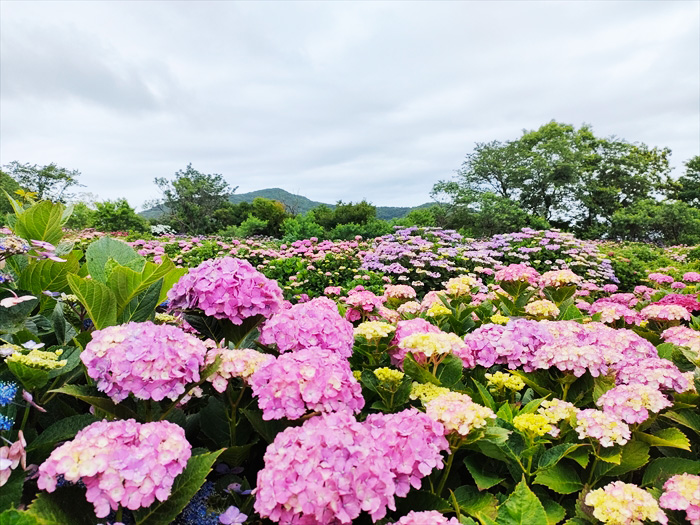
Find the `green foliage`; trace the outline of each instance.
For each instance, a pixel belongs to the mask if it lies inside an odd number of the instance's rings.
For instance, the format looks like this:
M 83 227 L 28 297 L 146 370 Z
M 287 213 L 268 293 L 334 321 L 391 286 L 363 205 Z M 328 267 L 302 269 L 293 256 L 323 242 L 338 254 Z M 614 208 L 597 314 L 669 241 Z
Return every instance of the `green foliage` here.
M 69 188 L 76 186 L 82 186 L 77 179 L 80 175 L 79 170 L 70 170 L 60 167 L 53 163 L 45 166 L 32 165 L 28 163 L 22 165 L 16 160 L 5 166 L 6 172 L 23 188 L 36 194 L 36 200 L 48 200 L 58 202 L 66 202 L 72 195 L 67 192 Z
M 81 230 L 93 227 L 95 220 L 95 210 L 88 204 L 84 202 L 78 202 L 73 204 L 73 210 L 71 215 L 65 224 L 66 228 L 77 230 Z
M 643 200 L 615 212 L 611 218 L 610 233 L 612 238 L 659 244 L 661 245 L 700 244 L 700 208 L 694 208 L 683 202 L 658 202 L 651 200 Z
M 92 218 L 94 227 L 101 231 L 109 232 L 118 231 L 128 231 L 145 232 L 150 230 L 150 226 L 146 220 L 136 214 L 135 210 L 130 206 L 127 200 L 123 199 L 109 200 L 102 202 L 97 202 L 95 211 Z
M 239 235 L 245 238 L 249 237 L 265 235 L 269 227 L 268 222 L 252 215 L 249 215 L 243 222 L 238 229 Z
M 46 201 L 41 201 L 25 209 L 18 212 L 16 208 L 16 220 L 13 227 L 15 234 L 27 240 L 38 240 L 47 242 L 55 245 L 60 241 L 63 236 L 62 228 L 67 218 L 63 204 Z
M 316 223 L 313 212 L 306 213 L 308 214 L 286 218 L 281 225 L 282 241 L 286 243 L 290 243 L 297 240 L 307 239 L 314 237 L 321 239 L 326 238 L 326 233 L 322 226 Z
M 668 196 L 671 198 L 685 203 L 696 208 L 700 208 L 700 155 L 697 155 L 685 162 L 686 169 L 685 173 L 674 183 L 670 183 L 670 187 L 667 192 Z

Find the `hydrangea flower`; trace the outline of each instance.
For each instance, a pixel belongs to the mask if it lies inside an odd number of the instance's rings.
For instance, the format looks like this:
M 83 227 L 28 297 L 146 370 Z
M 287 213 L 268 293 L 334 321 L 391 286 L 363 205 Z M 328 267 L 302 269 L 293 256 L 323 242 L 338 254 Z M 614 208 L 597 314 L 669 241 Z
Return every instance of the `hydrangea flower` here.
M 525 307 L 525 312 L 536 317 L 555 317 L 559 315 L 559 308 L 552 301 L 545 299 L 530 302 Z
M 14 443 L 0 447 L 0 487 L 6 484 L 10 477 L 13 469 L 21 465 L 23 470 L 27 470 L 26 459 L 26 448 L 27 444 L 22 431 L 19 429 L 17 439 Z
M 221 356 L 221 362 L 216 372 L 207 378 L 215 390 L 222 393 L 227 389 L 228 381 L 232 378 L 240 378 L 247 381 L 254 372 L 263 365 L 274 361 L 275 357 L 269 354 L 264 354 L 252 349 L 239 349 L 217 348 L 207 353 L 206 365 L 213 363 L 218 356 Z
M 660 508 L 658 503 L 653 496 L 638 486 L 620 481 L 615 481 L 602 488 L 589 492 L 586 496 L 584 501 L 586 505 L 593 507 L 593 516 L 602 522 L 609 525 L 641 525 L 647 520 L 654 521 L 664 524 L 668 523 L 668 518 Z
M 354 330 L 354 335 L 364 337 L 368 342 L 377 341 L 390 335 L 395 332 L 396 328 L 391 324 L 381 321 L 366 321 L 358 325 Z
M 139 399 L 160 401 L 166 397 L 174 401 L 184 393 L 186 384 L 199 381 L 200 376 L 199 372 L 204 363 L 207 349 L 203 342 L 177 327 L 169 325 L 159 325 L 149 322 L 138 323 L 131 322 L 123 325 L 113 326 L 94 332 L 92 340 L 87 344 L 80 357 L 87 369 L 88 375 L 97 381 L 98 390 L 105 392 L 115 403 L 123 400 L 131 393 Z
M 141 424 L 132 419 L 126 420 L 96 422 L 78 432 L 74 439 L 56 448 L 39 468 L 38 487 L 52 493 L 56 488 L 59 474 L 70 482 L 82 481 L 87 488 L 86 499 L 94 505 L 96 517 L 102 518 L 120 506 L 133 510 L 149 506 L 156 500 L 163 502 L 169 497 L 174 480 L 184 469 L 191 454 L 191 447 L 185 438 L 184 430 L 180 426 L 164 421 Z
M 683 274 L 682 279 L 683 281 L 691 283 L 700 283 L 700 273 L 696 272 L 687 272 Z
M 618 384 L 636 384 L 649 385 L 660 390 L 672 390 L 679 393 L 687 391 L 691 386 L 690 382 L 677 367 L 674 363 L 666 359 L 655 357 L 650 357 L 638 361 L 635 363 L 624 366 L 618 369 L 616 380 Z
M 536 321 L 523 319 L 514 319 L 504 326 L 493 324 L 486 324 L 467 334 L 464 339 L 466 344 L 475 356 L 476 363 L 487 368 L 497 364 L 503 364 L 512 369 L 523 368 L 527 371 L 532 371 L 532 363 L 533 357 L 539 348 L 548 343 L 552 342 L 554 338 L 548 329 L 548 325 Z
M 450 388 L 441 387 L 431 383 L 423 383 L 413 382 L 412 384 L 411 391 L 409 396 L 411 400 L 420 400 L 424 405 L 430 401 L 441 395 L 451 392 Z
M 241 325 L 244 319 L 258 315 L 268 318 L 281 310 L 283 297 L 279 285 L 256 270 L 249 262 L 231 257 L 206 260 L 195 268 L 191 268 L 173 287 L 168 293 L 169 305 L 170 310 L 179 310 L 200 309 L 207 315 L 220 319 L 227 319 L 236 325 Z
M 412 353 L 417 362 L 437 364 L 443 360 L 448 354 L 453 354 L 461 359 L 465 367 L 471 368 L 475 365 L 474 358 L 462 339 L 454 333 L 438 332 L 440 333 L 417 333 L 407 336 L 400 340 L 398 345 L 401 350 Z
M 249 383 L 261 409 L 265 420 L 286 418 L 297 419 L 310 411 L 329 412 L 344 409 L 359 412 L 364 406 L 361 386 L 353 375 L 348 361 L 333 351 L 320 348 L 309 348 L 282 354 L 273 361 L 263 364 L 249 377 Z
M 391 346 L 388 352 L 391 359 L 392 364 L 402 367 L 407 350 L 399 346 L 399 342 L 410 335 L 418 333 L 439 333 L 442 331 L 436 326 L 422 318 L 415 318 L 415 319 L 399 321 L 396 326 L 395 336 L 391 343 Z
M 421 304 L 416 301 L 407 301 L 399 306 L 396 311 L 402 315 L 418 315 L 421 310 Z
M 611 324 L 621 319 L 628 324 L 638 324 L 640 320 L 638 312 L 622 304 L 605 299 L 594 301 L 587 310 L 590 315 L 601 314 L 600 321 L 603 323 L 607 323 Z
M 386 285 L 384 288 L 384 297 L 388 299 L 399 299 L 403 300 L 416 298 L 416 290 L 412 287 L 408 285 Z
M 430 417 L 444 425 L 446 434 L 455 433 L 465 438 L 472 430 L 486 426 L 489 419 L 495 419 L 496 415 L 488 408 L 473 402 L 470 396 L 456 392 L 447 392 L 425 403 L 426 412 Z
M 700 303 L 695 296 L 691 295 L 670 293 L 651 304 L 663 305 L 670 304 L 681 306 L 690 312 L 700 311 Z
M 472 289 L 475 287 L 480 286 L 480 282 L 474 277 L 467 275 L 463 275 L 449 279 L 445 284 L 445 290 L 448 295 L 454 297 L 462 297 L 471 294 Z
M 661 335 L 664 340 L 675 345 L 688 347 L 694 352 L 700 355 L 700 331 L 694 330 L 688 327 L 682 326 L 674 326 L 665 330 Z
M 657 413 L 673 404 L 670 400 L 655 387 L 648 385 L 632 384 L 634 385 L 619 385 L 606 392 L 595 402 L 604 412 L 613 414 L 629 424 L 640 423 L 648 419 L 649 411 Z
M 411 511 L 406 516 L 402 516 L 398 521 L 388 525 L 459 525 L 459 521 L 455 518 L 447 518 L 437 511 L 419 511 L 421 512 Z
M 514 427 L 523 434 L 534 437 L 540 437 L 552 431 L 553 429 L 548 419 L 545 415 L 532 413 L 526 413 L 514 417 L 513 422 Z
M 558 287 L 570 285 L 576 285 L 581 284 L 582 278 L 571 270 L 565 269 L 560 270 L 554 270 L 546 272 L 540 276 L 540 285 L 542 288 L 551 287 Z
M 280 352 L 295 351 L 305 348 L 318 347 L 334 351 L 345 357 L 349 357 L 352 353 L 353 340 L 353 329 L 352 324 L 344 319 L 339 313 L 336 303 L 326 297 L 312 299 L 305 303 L 295 305 L 274 315 L 264 323 L 261 329 L 260 342 L 267 345 L 276 344 Z
M 279 523 L 336 524 L 349 524 L 364 511 L 375 521 L 385 516 L 387 508 L 395 510 L 394 495 L 407 493 L 408 486 L 426 475 L 431 464 L 438 468 L 442 467 L 441 450 L 447 449 L 447 443 L 440 434 L 443 427 L 425 421 L 424 415 L 414 409 L 397 414 L 372 416 L 364 423 L 358 423 L 349 411 L 340 411 L 311 418 L 298 427 L 290 427 L 279 433 L 267 448 L 264 457 L 265 467 L 258 472 L 254 509 L 262 516 Z
M 0 407 L 9 405 L 14 399 L 16 395 L 18 388 L 18 384 L 14 382 L 0 381 Z
M 537 369 L 547 369 L 553 367 L 565 372 L 572 372 L 576 377 L 580 377 L 587 371 L 594 377 L 606 374 L 608 369 L 603 355 L 598 347 L 592 344 L 585 344 L 569 338 L 563 338 L 542 346 L 535 352 L 532 361 L 532 366 Z
M 344 300 L 348 307 L 345 315 L 347 320 L 352 322 L 362 319 L 366 319 L 381 308 L 384 303 L 384 298 L 376 295 L 372 292 L 367 290 L 351 291 Z
M 648 279 L 653 282 L 660 284 L 668 284 L 674 282 L 674 278 L 671 276 L 657 272 L 653 272 L 648 275 Z
M 700 476 L 685 473 L 683 474 L 675 475 L 668 479 L 663 487 L 664 492 L 661 496 L 659 502 L 661 507 L 673 510 L 684 510 L 686 513 L 686 519 L 693 525 L 700 525 Z
M 499 390 L 509 389 L 515 392 L 522 390 L 525 386 L 524 382 L 520 377 L 507 373 L 499 371 L 492 373 L 486 373 L 485 377 L 489 386 Z
M 518 263 L 516 264 L 511 264 L 506 267 L 499 270 L 495 273 L 494 278 L 495 282 L 527 282 L 533 286 L 537 286 L 541 275 L 533 268 L 526 264 Z
M 585 409 L 577 412 L 576 417 L 576 430 L 580 439 L 591 438 L 598 440 L 603 447 L 610 447 L 616 444 L 623 445 L 629 441 L 631 435 L 628 425 L 616 416 L 596 409 Z
M 690 312 L 682 306 L 675 304 L 661 304 L 655 303 L 647 306 L 640 311 L 640 315 L 645 319 L 659 321 L 677 321 L 684 320 L 689 321 L 691 317 Z

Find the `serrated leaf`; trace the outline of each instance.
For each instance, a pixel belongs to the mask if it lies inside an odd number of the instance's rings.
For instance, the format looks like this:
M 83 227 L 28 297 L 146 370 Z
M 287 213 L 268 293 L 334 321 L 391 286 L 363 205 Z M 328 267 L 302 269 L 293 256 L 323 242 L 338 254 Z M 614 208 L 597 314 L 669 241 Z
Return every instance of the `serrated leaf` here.
M 500 525 L 522 525 L 547 524 L 547 515 L 543 505 L 537 497 L 529 488 L 525 482 L 521 481 L 515 488 L 508 498 L 499 508 L 497 522 Z
M 78 277 L 77 275 L 69 274 L 67 278 L 69 284 L 72 292 L 76 295 L 89 314 L 90 318 L 97 329 L 102 329 L 106 327 L 115 325 L 117 320 L 117 311 L 116 300 L 114 295 L 108 287 L 97 281 L 90 279 Z
M 122 419 L 140 419 L 137 414 L 122 404 L 115 404 L 111 399 L 100 396 L 98 391 L 94 388 L 83 385 L 65 385 L 62 387 L 48 391 L 50 392 L 66 394 L 81 400 L 93 406 L 118 417 Z
M 49 371 L 29 366 L 21 362 L 6 360 L 6 365 L 12 373 L 21 383 L 25 390 L 30 391 L 45 386 L 49 380 Z
M 412 510 L 417 511 L 435 510 L 441 512 L 451 512 L 453 509 L 449 502 L 444 499 L 424 490 L 411 491 L 409 498 L 396 499 L 397 512 L 401 514 L 405 514 Z
M 47 242 L 55 245 L 59 242 L 63 235 L 62 226 L 62 219 L 64 208 L 62 204 L 49 201 L 40 201 L 18 215 L 14 228 L 15 234 L 27 240 L 38 240 Z
M 609 390 L 615 387 L 615 382 L 614 378 L 607 377 L 602 375 L 597 377 L 593 380 L 594 385 L 593 390 L 593 401 L 595 402 L 605 393 Z
M 457 356 L 449 354 L 444 359 L 442 363 L 438 367 L 436 374 L 441 386 L 449 388 L 454 386 L 461 380 L 464 366 L 462 360 Z
M 485 387 L 479 382 L 475 379 L 472 379 L 480 395 L 483 405 L 495 412 L 497 409 L 495 401 L 491 395 Z
M 237 467 L 243 464 L 248 458 L 253 447 L 257 444 L 257 440 L 253 441 L 253 442 L 242 445 L 229 447 L 224 450 L 219 459 L 223 462 L 232 467 Z
M 151 319 L 155 313 L 162 284 L 161 279 L 153 284 L 142 293 L 133 298 L 123 309 L 118 315 L 118 323 L 123 324 L 129 322 L 143 322 Z
M 496 414 L 497 417 L 506 422 L 511 423 L 513 422 L 513 416 L 514 416 L 512 407 L 511 407 L 510 403 L 504 403 L 499 409 Z
M 566 517 L 566 510 L 559 504 L 548 497 L 543 495 L 538 495 L 540 501 L 545 509 L 547 516 L 547 525 L 555 525 L 561 521 Z
M 649 461 L 649 445 L 643 442 L 637 441 L 631 441 L 622 447 L 621 452 L 621 460 L 619 465 L 601 464 L 600 462 L 597 466 L 597 471 L 602 475 L 617 477 L 631 471 L 639 469 Z
M 25 511 L 20 511 L 13 509 L 4 511 L 0 515 L 0 525 L 37 525 L 36 519 L 30 515 Z
M 453 495 L 454 499 L 459 506 L 460 511 L 478 519 L 485 516 L 495 519 L 498 513 L 498 502 L 494 495 L 487 492 L 480 492 L 476 487 L 468 486 L 461 486 L 454 490 Z
M 567 454 L 567 457 L 573 460 L 577 463 L 584 468 L 586 468 L 590 460 L 590 451 L 588 447 L 582 447 L 574 450 Z
M 212 440 L 217 447 L 224 447 L 230 445 L 231 439 L 229 430 L 227 408 L 222 401 L 212 395 L 208 398 L 207 405 L 200 410 L 199 417 L 199 425 L 202 433 Z
M 474 456 L 467 456 L 464 460 L 464 464 L 474 480 L 476 485 L 479 490 L 486 490 L 502 482 L 505 478 L 493 474 L 493 467 L 484 462 L 482 458 L 478 458 Z
M 118 303 L 118 308 L 122 308 L 142 292 L 165 277 L 169 272 L 175 268 L 174 264 L 167 257 L 159 264 L 151 262 L 146 262 L 143 268 L 140 272 L 125 266 L 117 266 L 109 275 L 107 279 L 107 284 L 114 293 Z M 160 295 L 160 290 L 158 295 L 155 299 L 156 303 Z
M 27 449 L 28 455 L 34 463 L 40 463 L 50 452 L 58 442 L 69 440 L 73 438 L 79 431 L 97 420 L 92 414 L 81 414 L 67 417 L 58 421 L 44 430 L 35 440 L 28 444 Z
M 598 451 L 594 452 L 597 457 L 604 462 L 619 465 L 621 461 L 622 457 L 622 452 L 620 446 L 614 446 L 612 447 L 601 447 Z
M 693 430 L 700 435 L 700 414 L 693 410 L 684 409 L 686 410 L 672 411 L 664 412 L 661 416 Z
M 128 267 L 140 272 L 145 263 L 145 259 L 137 254 L 133 248 L 124 242 L 107 237 L 102 237 L 97 241 L 92 243 L 87 249 L 85 254 L 87 267 L 89 272 L 93 279 L 103 283 L 107 282 L 106 266 L 110 259 L 122 266 Z
M 52 493 L 40 492 L 38 496 L 28 507 L 28 514 L 35 518 L 38 525 L 94 525 L 99 521 L 95 516 L 93 507 L 85 498 L 84 488 L 65 486 Z
M 25 473 L 19 468 L 12 471 L 9 478 L 0 491 L 0 513 L 11 508 L 17 507 L 20 502 L 22 495 L 25 478 Z
M 174 267 L 169 273 L 164 276 L 163 280 L 163 284 L 158 301 L 158 305 L 162 303 L 167 299 L 167 295 L 174 285 L 178 282 L 181 277 L 187 273 L 187 268 L 180 268 Z
M 642 486 L 648 486 L 653 485 L 658 487 L 663 485 L 673 475 L 686 473 L 696 475 L 700 474 L 700 460 L 693 460 L 684 458 L 672 457 L 656 458 L 651 461 L 645 470 L 642 482 Z
M 534 483 L 546 486 L 553 491 L 562 494 L 569 494 L 580 491 L 584 486 L 578 474 L 575 470 L 559 462 L 548 468 L 538 470 Z
M 185 469 L 174 481 L 170 496 L 163 502 L 156 501 L 153 505 L 145 509 L 140 509 L 134 512 L 136 525 L 160 525 L 173 522 L 187 505 L 203 484 L 213 465 L 223 450 L 216 451 L 192 456 L 189 460 Z
M 557 445 L 546 450 L 540 457 L 538 461 L 538 469 L 545 469 L 557 464 L 562 459 L 579 448 L 589 446 L 584 444 L 577 444 L 565 443 L 563 444 Z
M 419 382 L 424 384 L 431 383 L 440 386 L 440 381 L 429 372 L 418 364 L 412 354 L 409 351 L 406 355 L 403 362 L 404 372 L 405 374 Z
M 39 302 L 38 298 L 34 298 L 20 302 L 10 307 L 0 306 L 0 332 L 5 333 L 15 333 L 24 329 L 26 320 L 31 312 L 32 312 Z
M 686 435 L 680 430 L 673 427 L 669 427 L 657 431 L 652 434 L 648 434 L 641 432 L 635 432 L 634 435 L 637 439 L 656 447 L 668 447 L 677 448 L 690 451 L 690 442 Z

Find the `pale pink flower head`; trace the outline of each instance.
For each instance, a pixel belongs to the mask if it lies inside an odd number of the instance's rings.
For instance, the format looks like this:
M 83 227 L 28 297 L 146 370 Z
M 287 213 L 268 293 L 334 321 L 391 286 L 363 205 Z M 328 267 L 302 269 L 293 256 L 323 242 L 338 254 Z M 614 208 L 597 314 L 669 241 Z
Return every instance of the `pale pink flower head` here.
M 689 348 L 700 356 L 700 331 L 694 330 L 685 326 L 675 326 L 667 329 L 661 334 L 662 338 L 667 342 L 680 346 L 684 346 Z
M 674 282 L 674 278 L 671 276 L 657 272 L 653 272 L 648 275 L 649 280 L 658 284 L 669 284 Z
M 198 382 L 200 378 L 200 369 L 204 364 L 207 348 L 203 342 L 179 328 L 171 325 L 157 325 L 151 322 L 136 323 L 131 322 L 123 325 L 113 326 L 94 332 L 91 340 L 80 355 L 90 377 L 96 380 L 98 389 L 107 394 L 115 403 L 123 400 L 131 393 L 138 399 L 159 401 L 165 398 L 175 400 L 185 392 L 186 384 Z
M 163 502 L 168 499 L 175 478 L 184 470 L 191 453 L 191 445 L 187 442 L 183 428 L 167 421 L 161 421 L 141 424 L 131 419 L 125 420 L 95 422 L 78 432 L 73 440 L 67 442 L 55 449 L 39 469 L 38 488 L 52 493 L 56 489 L 58 476 L 62 475 L 69 482 L 83 481 L 87 489 L 85 498 L 94 505 L 96 517 L 103 518 L 120 506 L 133 510 L 150 506 L 156 500 Z
M 230 257 L 217 259 L 208 259 L 195 268 L 191 268 L 173 287 L 168 293 L 171 310 L 183 310 L 198 309 L 203 311 L 205 315 L 212 316 L 218 319 L 227 319 L 238 326 L 247 318 L 259 315 L 268 318 L 282 309 L 282 290 L 275 281 L 267 278 L 246 261 Z
M 658 304 L 654 303 L 647 306 L 640 311 L 640 315 L 647 320 L 662 321 L 667 321 L 671 322 L 684 320 L 689 321 L 691 317 L 690 312 L 685 307 L 674 304 Z
M 305 348 L 318 347 L 336 352 L 345 357 L 352 355 L 353 338 L 353 326 L 339 314 L 336 303 L 326 297 L 312 299 L 308 302 L 295 305 L 276 314 L 266 321 L 261 329 L 260 342 L 267 345 L 275 344 L 280 352 L 295 351 Z
M 638 312 L 620 303 L 613 302 L 606 298 L 597 300 L 589 307 L 588 311 L 589 315 L 600 314 L 600 322 L 611 324 L 619 320 L 623 320 L 627 324 L 638 324 L 641 320 Z
M 9 446 L 4 446 L 0 447 L 0 487 L 6 484 L 10 477 L 13 469 L 17 468 L 20 464 L 23 470 L 27 470 L 26 459 L 26 448 L 27 444 L 22 430 L 19 430 L 17 440 Z
M 700 302 L 695 295 L 670 293 L 651 304 L 664 305 L 677 305 L 683 307 L 690 312 L 700 311 Z
M 540 285 L 542 288 L 551 287 L 558 287 L 570 285 L 578 285 L 584 280 L 572 271 L 567 269 L 561 270 L 554 270 L 546 272 L 540 276 Z
M 530 266 L 522 263 L 515 264 L 511 264 L 497 271 L 494 276 L 494 280 L 497 282 L 526 282 L 533 286 L 537 286 L 539 282 L 540 276 L 539 272 Z
M 225 391 L 229 381 L 233 378 L 238 378 L 247 381 L 254 372 L 259 368 L 275 359 L 272 355 L 259 352 L 253 349 L 240 349 L 216 348 L 208 352 L 206 362 L 207 365 L 213 363 L 217 357 L 221 357 L 221 362 L 215 373 L 208 377 L 207 381 L 211 383 L 214 389 L 221 393 Z
M 601 488 L 592 491 L 585 495 L 584 504 L 593 508 L 593 516 L 603 523 L 609 525 L 640 525 L 647 521 L 654 521 L 664 525 L 668 523 L 668 519 L 656 500 L 652 495 L 638 486 L 620 481 L 615 481 Z
M 453 433 L 465 437 L 473 430 L 485 427 L 490 419 L 495 419 L 496 415 L 488 408 L 473 402 L 470 396 L 456 392 L 447 392 L 436 397 L 425 404 L 426 414 L 444 426 L 446 436 Z
M 700 273 L 696 272 L 688 272 L 683 274 L 682 280 L 689 283 L 700 283 Z
M 634 385 L 619 385 L 604 393 L 595 403 L 605 412 L 616 416 L 629 424 L 640 423 L 647 420 L 650 412 L 657 413 L 673 404 L 668 398 L 655 387 L 648 385 L 632 384 Z
M 346 319 L 351 322 L 376 317 L 377 312 L 384 304 L 384 298 L 373 293 L 367 290 L 351 292 L 344 300 L 348 307 L 346 311 Z
M 400 368 L 403 368 L 403 361 L 408 350 L 399 346 L 401 340 L 412 334 L 419 333 L 441 333 L 441 329 L 422 318 L 415 318 L 415 319 L 399 321 L 396 325 L 395 337 L 392 341 L 388 352 L 392 363 Z
M 664 492 L 661 496 L 659 502 L 661 507 L 668 509 L 685 511 L 687 521 L 694 525 L 700 525 L 700 476 L 687 473 L 672 476 L 667 480 L 663 487 Z
M 354 377 L 348 361 L 336 352 L 319 348 L 305 348 L 294 352 L 283 353 L 274 360 L 263 364 L 250 376 L 249 383 L 262 411 L 264 420 L 279 419 L 297 419 L 310 411 L 329 412 L 348 409 L 357 413 L 364 407 L 361 386 Z
M 691 384 L 687 377 L 680 371 L 674 363 L 669 360 L 657 357 L 648 357 L 621 367 L 617 371 L 617 375 L 616 380 L 618 384 L 636 384 L 649 385 L 662 390 L 668 390 L 681 393 L 691 389 Z
M 407 300 L 416 298 L 416 292 L 414 288 L 408 285 L 393 285 L 387 284 L 384 288 L 384 297 L 388 299 L 390 298 L 394 299 Z
M 616 444 L 623 445 L 627 443 L 631 436 L 630 430 L 627 424 L 615 415 L 595 409 L 585 409 L 576 413 L 576 432 L 578 433 L 579 439 L 592 438 L 596 440 L 604 447 L 610 447 Z
M 411 511 L 405 516 L 404 516 L 394 523 L 388 525 L 459 525 L 459 521 L 455 518 L 447 518 L 437 511 Z

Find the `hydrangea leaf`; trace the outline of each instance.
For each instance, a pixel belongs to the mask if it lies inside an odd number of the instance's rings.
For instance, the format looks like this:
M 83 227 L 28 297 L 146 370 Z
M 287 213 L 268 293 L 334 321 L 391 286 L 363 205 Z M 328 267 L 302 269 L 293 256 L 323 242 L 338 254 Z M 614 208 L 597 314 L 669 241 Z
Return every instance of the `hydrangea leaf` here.
M 81 303 L 86 309 L 93 323 L 97 329 L 102 329 L 106 327 L 115 325 L 117 320 L 117 311 L 116 298 L 110 289 L 102 283 L 91 279 L 83 278 L 70 274 L 67 277 L 72 292 L 77 296 Z
M 499 506 L 497 521 L 499 525 L 524 525 L 543 524 L 548 523 L 547 515 L 543 505 L 535 494 L 530 490 L 525 481 L 521 481 L 503 504 Z
M 580 491 L 584 486 L 578 474 L 575 470 L 561 462 L 559 462 L 548 468 L 539 470 L 533 483 L 543 485 L 555 492 L 562 494 L 569 494 Z

